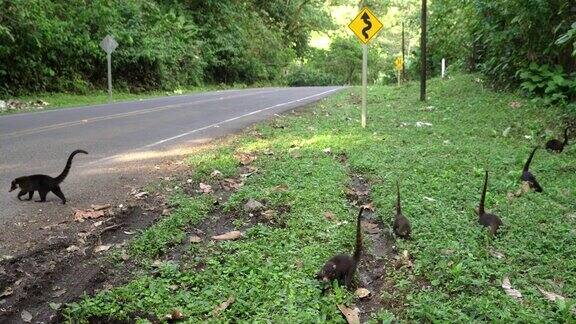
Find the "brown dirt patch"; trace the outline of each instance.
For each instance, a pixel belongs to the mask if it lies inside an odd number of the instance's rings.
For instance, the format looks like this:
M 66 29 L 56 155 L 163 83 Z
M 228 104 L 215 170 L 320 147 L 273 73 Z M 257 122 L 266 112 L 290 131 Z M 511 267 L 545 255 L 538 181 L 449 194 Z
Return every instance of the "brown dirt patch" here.
M 96 219 L 92 223 L 103 221 L 99 227 L 92 226 L 82 232 L 74 232 L 48 238 L 46 243 L 26 252 L 0 262 L 0 291 L 5 292 L 0 307 L 0 322 L 21 322 L 21 312 L 25 310 L 33 314 L 33 322 L 43 322 L 47 323 L 58 322 L 62 320 L 54 309 L 48 303 L 64 304 L 75 300 L 84 293 L 92 294 L 96 291 L 128 280 L 132 266 L 128 264 L 121 268 L 114 266 L 109 259 L 103 257 L 106 253 L 94 251 L 96 247 L 103 245 L 122 246 L 138 230 L 149 226 L 162 214 L 154 206 L 163 206 L 159 198 L 153 197 L 133 204 L 126 208 L 114 210 L 115 216 Z

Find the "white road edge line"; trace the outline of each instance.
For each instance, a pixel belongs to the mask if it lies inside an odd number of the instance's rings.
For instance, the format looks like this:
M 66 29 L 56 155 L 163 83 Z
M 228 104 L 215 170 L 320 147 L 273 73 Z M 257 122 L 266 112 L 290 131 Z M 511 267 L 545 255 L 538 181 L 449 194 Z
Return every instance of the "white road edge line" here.
M 164 143 L 170 141 L 201 131 L 237 120 L 245 117 L 263 112 L 272 109 L 302 101 L 306 100 L 340 90 L 342 88 L 336 88 L 316 94 L 302 98 L 278 104 L 247 113 L 242 115 L 231 118 L 199 128 L 165 139 L 140 147 L 133 150 L 136 151 L 147 148 L 150 148 Z M 126 153 L 121 153 L 123 154 L 118 154 L 91 162 L 87 163 L 87 165 L 97 164 L 102 162 L 116 158 L 125 154 Z

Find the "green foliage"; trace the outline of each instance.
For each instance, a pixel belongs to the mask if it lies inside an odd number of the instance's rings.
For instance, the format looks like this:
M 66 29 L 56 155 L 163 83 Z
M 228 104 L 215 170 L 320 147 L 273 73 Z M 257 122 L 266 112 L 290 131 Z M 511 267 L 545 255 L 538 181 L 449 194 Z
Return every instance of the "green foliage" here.
M 312 67 L 308 65 L 304 65 L 300 66 L 296 66 L 292 67 L 286 77 L 286 82 L 288 86 L 324 86 L 338 84 L 338 83 L 333 75 Z
M 324 85 L 333 84 L 337 85 L 348 84 L 361 84 L 362 58 L 362 45 L 355 36 L 348 36 L 346 37 L 334 37 L 332 38 L 329 50 L 323 50 L 317 49 L 309 51 L 306 62 L 289 73 L 288 78 L 288 84 L 312 85 L 316 82 L 320 85 Z M 370 45 L 368 55 L 369 68 L 368 71 L 368 79 L 370 83 L 381 82 L 382 75 L 385 67 L 391 72 L 392 70 L 392 64 L 384 59 L 388 56 L 378 47 Z
M 69 1 L 49 0 L 14 0 L 0 2 L 0 94 L 20 95 L 32 92 L 55 91 L 85 93 L 96 88 L 106 88 L 106 55 L 99 46 L 101 39 L 108 34 L 113 35 L 120 45 L 112 55 L 114 87 L 137 92 L 152 89 L 171 89 L 208 83 L 240 83 L 271 82 L 279 79 L 283 71 L 295 58 L 306 51 L 311 30 L 330 27 L 331 21 L 322 1 L 222 1 L 103 0 L 73 0 Z
M 540 66 L 533 62 L 528 68 L 519 70 L 519 77 L 522 82 L 520 86 L 532 96 L 543 98 L 545 104 L 549 104 L 566 102 L 572 96 L 576 96 L 576 72 L 570 76 L 564 72 L 561 66 L 557 66 L 550 68 L 547 64 Z
M 572 55 L 576 57 L 576 22 L 574 22 L 571 26 L 571 28 L 564 34 L 560 36 L 556 42 L 556 44 L 560 45 L 564 45 L 569 43 L 571 41 L 573 42 L 572 45 L 573 48 Z
M 501 88 L 513 88 L 520 85 L 519 72 L 529 70 L 529 64 L 534 63 L 540 66 L 561 66 L 567 78 L 576 70 L 576 63 L 573 58 L 576 48 L 573 41 L 576 30 L 576 13 L 570 1 L 556 0 L 552 1 L 538 0 L 509 0 L 503 1 L 481 0 L 447 0 L 432 2 L 430 16 L 430 55 L 433 59 L 433 71 L 442 57 L 446 57 L 449 63 L 464 66 L 471 70 L 479 69 L 494 86 Z M 555 100 L 565 97 L 574 99 L 573 94 L 569 92 L 559 93 Z M 556 92 L 555 85 L 550 85 L 549 91 Z

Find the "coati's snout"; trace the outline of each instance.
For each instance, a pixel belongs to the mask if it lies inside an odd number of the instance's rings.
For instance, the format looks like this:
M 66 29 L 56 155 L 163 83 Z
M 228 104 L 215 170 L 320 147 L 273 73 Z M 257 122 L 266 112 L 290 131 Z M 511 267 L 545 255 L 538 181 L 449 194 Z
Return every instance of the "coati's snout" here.
M 11 183 L 11 187 L 9 191 L 10 192 L 17 189 L 18 187 L 17 182 L 16 184 L 16 180 L 13 180 Z

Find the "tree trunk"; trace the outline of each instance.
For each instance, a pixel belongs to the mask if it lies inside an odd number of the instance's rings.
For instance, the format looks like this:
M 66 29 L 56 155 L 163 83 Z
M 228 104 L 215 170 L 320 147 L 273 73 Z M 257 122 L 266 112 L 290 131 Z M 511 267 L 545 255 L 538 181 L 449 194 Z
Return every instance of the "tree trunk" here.
M 427 42 L 426 37 L 427 37 L 426 33 L 427 27 L 427 0 L 422 0 L 421 21 L 421 66 L 420 89 L 420 101 L 426 101 L 426 88 L 427 66 Z

